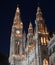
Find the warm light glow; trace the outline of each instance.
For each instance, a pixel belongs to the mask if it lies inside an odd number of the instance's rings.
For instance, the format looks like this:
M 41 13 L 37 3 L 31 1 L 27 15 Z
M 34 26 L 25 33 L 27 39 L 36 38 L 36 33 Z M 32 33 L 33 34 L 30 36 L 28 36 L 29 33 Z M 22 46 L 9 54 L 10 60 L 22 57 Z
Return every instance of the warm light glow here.
M 48 37 L 46 37 L 46 41 L 48 44 L 49 39 L 48 41 Z
M 42 20 L 44 19 L 42 17 L 38 17 L 37 20 L 37 21 Z
M 11 56 L 16 57 L 18 56 L 14 54 Z
M 41 42 L 43 45 L 43 37 L 41 37 Z
M 30 21 L 29 28 L 30 29 L 32 29 L 32 23 Z
M 44 30 L 42 34 L 45 34 Z
M 22 37 L 22 34 L 15 34 L 16 37 Z
M 18 6 L 16 11 L 19 12 L 21 11 L 19 9 Z
M 46 45 L 46 44 L 48 40 L 46 37 L 41 37 L 41 41 L 42 45 Z
M 29 48 L 28 51 L 30 53 L 32 53 L 33 49 L 31 48 Z
M 22 34 L 19 34 L 19 37 L 22 37 Z
M 22 24 L 21 27 L 22 28 L 23 28 Z
M 31 45 L 27 46 L 30 47 L 31 47 Z
M 37 33 L 42 33 L 40 31 Z
M 18 30 L 16 30 L 16 33 L 19 34 L 21 32 Z
M 46 42 L 46 40 L 44 36 L 44 45 Z
M 30 52 L 34 51 L 32 50 L 31 48 Z
M 48 65 L 48 62 L 45 58 L 43 61 L 43 65 Z
M 17 44 L 19 45 L 19 40 Z
M 16 27 L 18 29 L 23 28 L 23 25 L 20 21 L 18 22 L 13 26 Z
M 21 26 L 23 24 L 21 21 Z

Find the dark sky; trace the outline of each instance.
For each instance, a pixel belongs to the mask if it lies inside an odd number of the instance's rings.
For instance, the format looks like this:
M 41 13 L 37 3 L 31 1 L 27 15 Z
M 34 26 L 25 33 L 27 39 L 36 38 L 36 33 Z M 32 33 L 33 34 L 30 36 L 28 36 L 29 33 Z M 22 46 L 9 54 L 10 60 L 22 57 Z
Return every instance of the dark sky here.
M 9 56 L 9 52 L 10 38 L 11 31 L 13 20 L 15 13 L 16 8 L 18 3 L 21 11 L 21 17 L 24 24 L 24 28 L 27 33 L 27 30 L 26 30 L 28 27 L 29 22 L 32 21 L 33 27 L 34 25 L 34 21 L 36 16 L 36 12 L 38 4 L 39 1 L 39 4 L 42 10 L 43 14 L 43 16 L 45 20 L 46 25 L 49 31 L 55 31 L 55 1 L 53 0 L 38 0 L 40 1 L 36 0 L 0 0 L 0 52 L 2 52 L 6 55 Z

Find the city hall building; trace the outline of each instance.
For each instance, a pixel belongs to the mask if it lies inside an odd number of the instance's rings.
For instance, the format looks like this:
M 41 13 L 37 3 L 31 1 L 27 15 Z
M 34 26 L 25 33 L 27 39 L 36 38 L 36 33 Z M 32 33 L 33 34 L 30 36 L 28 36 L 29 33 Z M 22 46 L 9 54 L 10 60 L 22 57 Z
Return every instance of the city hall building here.
M 26 36 L 25 30 L 23 33 L 23 27 L 24 29 L 23 24 L 23 23 L 21 19 L 21 14 L 20 9 L 18 6 L 15 13 L 13 24 L 12 27 L 11 35 L 10 44 L 10 50 L 9 61 L 10 65 L 49 65 L 49 62 L 50 64 L 50 65 L 54 65 L 55 64 L 51 64 L 51 61 L 52 63 L 51 59 L 52 61 L 52 56 L 53 54 L 55 59 L 55 54 L 53 51 L 54 51 L 55 51 L 55 44 L 54 40 L 51 40 L 51 43 L 49 39 L 49 34 L 47 28 L 45 24 L 45 21 L 42 15 L 42 12 L 40 7 L 38 5 L 37 9 L 35 21 L 34 24 L 35 22 L 35 28 L 33 31 L 33 27 L 31 21 L 29 24 L 28 33 Z M 54 50 L 50 49 L 53 47 Z

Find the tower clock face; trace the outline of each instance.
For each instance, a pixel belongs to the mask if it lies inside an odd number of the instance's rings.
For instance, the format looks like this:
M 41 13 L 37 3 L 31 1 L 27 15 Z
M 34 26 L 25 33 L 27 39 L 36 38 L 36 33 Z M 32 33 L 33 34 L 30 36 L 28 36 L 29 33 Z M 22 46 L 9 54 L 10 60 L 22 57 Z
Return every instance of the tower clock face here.
M 16 30 L 16 33 L 19 34 L 21 32 L 18 30 Z

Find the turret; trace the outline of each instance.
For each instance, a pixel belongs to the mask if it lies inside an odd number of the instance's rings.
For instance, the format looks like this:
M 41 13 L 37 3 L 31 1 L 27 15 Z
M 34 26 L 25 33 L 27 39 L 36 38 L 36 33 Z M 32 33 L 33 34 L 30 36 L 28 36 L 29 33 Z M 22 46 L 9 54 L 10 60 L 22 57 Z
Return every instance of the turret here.
M 34 44 L 33 34 L 34 36 L 33 31 L 32 23 L 30 22 L 28 30 L 27 39 L 28 49 L 29 53 L 33 51 L 32 50 L 34 46 L 35 42 Z
M 38 5 L 37 9 L 36 18 L 37 21 L 43 20 L 41 9 Z
M 36 18 L 35 22 L 36 26 L 36 31 L 35 35 L 36 43 L 36 47 L 38 48 L 38 58 L 37 56 L 38 61 L 38 65 L 44 65 L 43 62 L 44 61 L 45 63 L 44 59 L 46 59 L 48 62 L 48 55 L 47 50 L 48 52 L 47 48 L 48 42 L 48 33 L 47 28 L 45 24 L 45 21 L 42 14 L 41 8 L 38 6 L 37 9 Z M 37 46 L 38 46 L 39 47 L 37 47 Z
M 32 23 L 30 22 L 28 30 L 28 34 L 33 34 L 33 30 Z
M 40 35 L 41 33 L 41 43 L 45 43 L 43 44 L 46 45 L 48 43 L 46 39 L 48 39 L 48 33 L 45 23 L 44 18 L 43 18 L 41 10 L 39 6 L 37 8 L 36 19 L 35 24 L 36 22 L 36 30 Z M 38 29 L 37 30 L 37 28 L 38 28 Z

